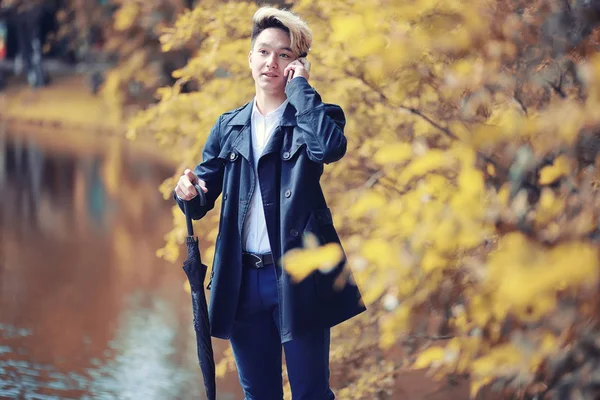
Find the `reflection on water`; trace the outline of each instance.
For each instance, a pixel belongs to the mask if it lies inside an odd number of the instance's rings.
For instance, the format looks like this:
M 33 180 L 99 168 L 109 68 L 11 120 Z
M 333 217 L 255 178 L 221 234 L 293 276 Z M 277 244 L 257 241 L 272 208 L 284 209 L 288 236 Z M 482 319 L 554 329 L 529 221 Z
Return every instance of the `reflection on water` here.
M 33 135 L 0 134 L 0 398 L 33 399 L 180 399 L 203 398 L 201 376 L 197 362 L 188 295 L 183 289 L 185 275 L 179 266 L 165 263 L 154 255 L 171 225 L 170 202 L 163 200 L 156 188 L 172 171 L 165 166 L 137 157 L 120 142 L 112 142 L 93 151 L 49 150 Z M 231 375 L 218 382 L 219 400 L 242 398 L 235 375 Z M 217 356 L 225 349 L 225 342 L 215 341 L 215 352 Z

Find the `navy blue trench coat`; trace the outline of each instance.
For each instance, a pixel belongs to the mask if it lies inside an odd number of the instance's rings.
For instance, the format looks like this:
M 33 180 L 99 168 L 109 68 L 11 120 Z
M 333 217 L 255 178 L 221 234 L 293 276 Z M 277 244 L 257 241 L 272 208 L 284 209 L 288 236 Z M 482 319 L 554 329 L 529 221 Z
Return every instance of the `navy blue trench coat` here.
M 251 145 L 251 120 L 252 102 L 220 116 L 210 133 L 203 151 L 203 160 L 193 172 L 207 183 L 207 204 L 201 207 L 198 196 L 187 205 L 193 219 L 200 219 L 214 207 L 215 200 L 222 194 L 222 204 L 212 272 L 208 286 L 211 290 L 209 308 L 212 336 L 229 340 L 235 323 L 242 272 L 242 228 L 256 185 L 260 185 L 269 239 L 274 257 L 279 261 L 285 252 L 302 246 L 303 235 L 310 232 L 318 238 L 321 244 L 340 241 L 336 231 L 320 185 L 324 164 L 334 162 L 342 158 L 346 150 L 346 139 L 344 135 L 345 117 L 340 106 L 323 103 L 319 95 L 302 76 L 288 82 L 286 92 L 289 103 L 284 112 L 280 125 L 274 132 L 258 162 L 258 180 L 254 173 Z M 326 274 L 316 271 L 299 283 L 294 283 L 284 268 L 277 268 L 279 291 L 281 342 L 291 341 L 295 333 L 310 329 L 331 327 L 365 311 L 358 288 L 348 283 L 342 290 L 334 288 L 333 282 L 345 266 L 343 261 L 333 272 Z M 184 203 L 175 196 L 182 210 Z

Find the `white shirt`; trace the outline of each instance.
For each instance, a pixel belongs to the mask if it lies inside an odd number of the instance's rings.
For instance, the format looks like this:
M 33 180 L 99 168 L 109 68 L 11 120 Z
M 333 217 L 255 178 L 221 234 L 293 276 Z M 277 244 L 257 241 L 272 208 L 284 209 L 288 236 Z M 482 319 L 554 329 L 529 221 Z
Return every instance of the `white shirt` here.
M 276 128 L 280 125 L 281 118 L 288 103 L 287 100 L 276 109 L 265 116 L 261 114 L 256 105 L 256 99 L 254 99 L 251 117 L 251 129 L 254 166 L 254 172 L 256 179 L 256 185 L 244 223 L 242 234 L 242 246 L 243 251 L 262 254 L 271 252 L 266 223 L 257 169 L 259 159 L 263 151 Z

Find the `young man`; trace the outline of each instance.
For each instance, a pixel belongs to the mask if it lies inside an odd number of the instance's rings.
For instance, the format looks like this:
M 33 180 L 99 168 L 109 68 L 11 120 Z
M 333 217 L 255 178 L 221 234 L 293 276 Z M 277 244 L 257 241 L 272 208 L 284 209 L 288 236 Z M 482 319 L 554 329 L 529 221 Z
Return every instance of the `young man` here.
M 291 12 L 267 7 L 258 10 L 254 16 L 249 64 L 255 84 L 256 96 L 250 103 L 219 116 L 205 144 L 202 162 L 193 171 L 185 170 L 175 189 L 175 196 L 181 208 L 186 200 L 193 219 L 200 219 L 212 208 L 218 196 L 222 195 L 220 225 L 210 283 L 211 293 L 209 308 L 212 336 L 230 339 L 241 384 L 247 400 L 279 400 L 283 399 L 282 378 L 282 346 L 284 350 L 293 400 L 318 400 L 333 399 L 334 395 L 329 386 L 329 360 L 330 328 L 364 311 L 357 287 L 347 283 L 343 289 L 334 288 L 333 282 L 345 266 L 343 261 L 332 273 L 315 272 L 301 282 L 293 282 L 281 264 L 281 257 L 288 251 L 302 246 L 303 235 L 311 233 L 322 243 L 339 242 L 319 181 L 325 164 L 337 161 L 346 153 L 345 116 L 339 106 L 322 103 L 319 94 L 309 85 L 309 65 L 306 58 L 313 37 L 306 23 Z M 201 207 L 194 184 L 198 184 L 206 194 L 207 204 Z

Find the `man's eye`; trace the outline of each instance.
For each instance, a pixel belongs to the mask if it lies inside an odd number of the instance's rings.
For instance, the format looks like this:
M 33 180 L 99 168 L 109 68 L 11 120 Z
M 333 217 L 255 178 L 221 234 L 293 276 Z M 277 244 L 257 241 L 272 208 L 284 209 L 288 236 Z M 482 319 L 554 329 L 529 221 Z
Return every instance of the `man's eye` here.
M 290 56 L 286 54 L 280 54 L 280 57 L 286 58 L 290 58 Z
M 266 50 L 259 50 L 259 53 L 262 54 L 266 54 L 267 53 Z

